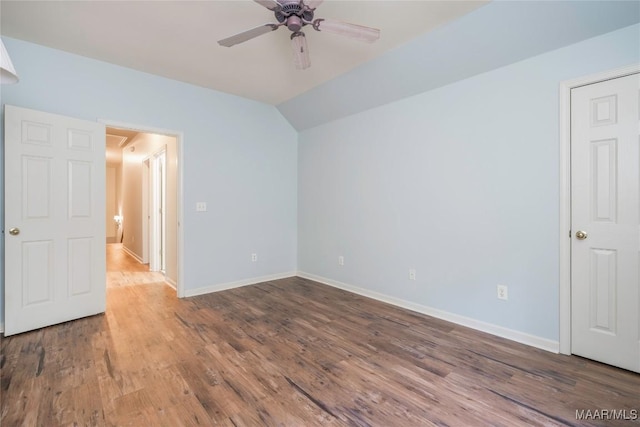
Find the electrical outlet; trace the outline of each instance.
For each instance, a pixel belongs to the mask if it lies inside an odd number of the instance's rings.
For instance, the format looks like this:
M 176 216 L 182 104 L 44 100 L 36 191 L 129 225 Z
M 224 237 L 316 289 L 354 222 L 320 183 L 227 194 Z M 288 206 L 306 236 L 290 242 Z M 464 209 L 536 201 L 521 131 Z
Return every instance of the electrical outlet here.
M 507 286 L 503 285 L 498 285 L 497 288 L 497 295 L 498 299 L 504 300 L 508 300 L 508 290 Z
M 252 253 L 254 254 L 251 254 L 251 261 L 253 262 L 257 262 L 258 258 L 258 255 L 256 253 Z
M 409 269 L 409 280 L 416 280 L 416 270 L 414 269 Z
M 338 259 L 338 265 L 343 266 L 344 264 L 344 258 L 343 256 L 339 256 Z
M 207 206 L 206 202 L 197 202 L 196 205 L 196 211 L 198 212 L 202 212 L 207 211 Z

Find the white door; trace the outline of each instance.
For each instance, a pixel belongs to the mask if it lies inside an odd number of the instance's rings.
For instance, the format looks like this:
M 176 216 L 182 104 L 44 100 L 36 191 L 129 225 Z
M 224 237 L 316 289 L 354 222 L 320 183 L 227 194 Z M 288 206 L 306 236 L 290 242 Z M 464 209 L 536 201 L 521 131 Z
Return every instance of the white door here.
M 105 125 L 6 105 L 5 113 L 5 336 L 104 312 L 106 303 L 105 230 Z
M 572 200 L 571 289 L 572 312 L 571 347 L 572 353 L 640 373 L 640 144 L 640 74 L 633 75 L 572 89 L 571 94 L 571 196 Z

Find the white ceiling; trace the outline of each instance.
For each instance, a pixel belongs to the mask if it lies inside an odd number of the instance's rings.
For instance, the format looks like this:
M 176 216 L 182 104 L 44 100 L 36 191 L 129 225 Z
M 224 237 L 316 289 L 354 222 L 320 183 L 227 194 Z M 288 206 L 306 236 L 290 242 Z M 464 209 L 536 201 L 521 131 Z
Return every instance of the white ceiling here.
M 106 159 L 107 165 L 116 166 L 122 162 L 122 151 L 139 133 L 139 132 L 131 130 L 106 127 Z
M 487 1 L 362 1 L 326 0 L 316 11 L 316 17 L 341 20 L 381 29 L 381 38 L 375 44 L 365 44 L 335 35 L 306 30 L 312 65 L 310 69 L 299 71 L 293 67 L 288 29 L 284 28 L 230 48 L 218 46 L 217 40 L 274 20 L 272 12 L 250 0 L 216 1 L 16 1 L 2 0 L 0 30 L 3 35 L 62 50 L 154 74 L 276 105 L 293 98 L 425 33 L 484 5 Z

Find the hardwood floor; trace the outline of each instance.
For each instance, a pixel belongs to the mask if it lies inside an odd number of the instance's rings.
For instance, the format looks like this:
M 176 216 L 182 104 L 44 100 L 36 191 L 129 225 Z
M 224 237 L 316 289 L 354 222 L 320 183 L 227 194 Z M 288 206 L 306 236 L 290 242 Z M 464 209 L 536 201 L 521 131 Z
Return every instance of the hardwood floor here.
M 164 277 L 161 273 L 155 272 L 149 272 L 149 268 L 148 264 L 142 264 L 131 255 L 124 250 L 121 243 L 106 244 L 107 268 L 107 287 L 132 286 L 148 283 L 164 284 Z
M 639 425 L 640 420 L 576 420 L 576 410 L 625 410 L 629 419 L 640 406 L 640 375 L 575 357 L 555 355 L 299 278 L 291 278 L 180 300 L 175 297 L 175 291 L 161 282 L 108 287 L 108 313 L 3 339 L 1 357 L 1 426 L 107 425 L 130 426 L 250 426 L 273 425 L 296 426 L 400 426 Z

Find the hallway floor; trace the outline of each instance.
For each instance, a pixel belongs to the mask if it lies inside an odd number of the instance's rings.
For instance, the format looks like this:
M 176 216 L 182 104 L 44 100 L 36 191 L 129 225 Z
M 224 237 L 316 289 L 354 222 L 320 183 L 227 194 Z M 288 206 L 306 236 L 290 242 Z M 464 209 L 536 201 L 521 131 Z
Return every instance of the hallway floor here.
M 125 286 L 133 286 L 143 284 L 155 284 L 165 285 L 165 279 L 163 274 L 158 272 L 150 272 L 148 264 L 142 264 L 125 250 L 121 243 L 111 243 L 106 245 L 107 281 L 107 288 L 111 288 Z

